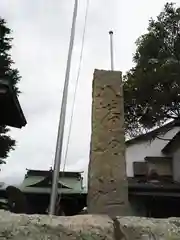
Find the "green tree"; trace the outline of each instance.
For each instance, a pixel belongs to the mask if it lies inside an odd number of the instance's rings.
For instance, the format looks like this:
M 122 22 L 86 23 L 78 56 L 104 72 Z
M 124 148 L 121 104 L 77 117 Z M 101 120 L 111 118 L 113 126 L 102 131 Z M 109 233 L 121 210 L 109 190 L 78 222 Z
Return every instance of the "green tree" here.
M 13 68 L 13 66 L 14 62 L 12 61 L 11 56 L 9 52 L 10 51 L 12 47 L 11 42 L 12 44 L 11 30 L 8 28 L 4 19 L 0 18 L 0 79 L 8 81 L 9 83 L 13 88 L 16 94 L 17 94 L 19 93 L 18 89 L 17 84 L 20 79 L 19 73 L 17 69 Z M 14 149 L 15 145 L 15 140 L 11 139 L 11 138 L 8 134 L 9 130 L 10 129 L 5 126 L 0 126 L 0 164 L 5 162 L 2 160 L 5 159 L 8 155 L 9 151 Z
M 163 11 L 160 13 L 156 20 L 151 19 L 149 22 L 149 26 L 146 33 L 139 38 L 136 43 L 137 48 L 133 58 L 135 65 L 124 77 L 125 116 L 125 121 L 127 133 L 138 134 L 138 131 L 142 129 L 147 130 L 160 125 L 171 119 L 180 120 L 180 8 L 176 8 L 173 3 L 167 3 L 164 7 Z

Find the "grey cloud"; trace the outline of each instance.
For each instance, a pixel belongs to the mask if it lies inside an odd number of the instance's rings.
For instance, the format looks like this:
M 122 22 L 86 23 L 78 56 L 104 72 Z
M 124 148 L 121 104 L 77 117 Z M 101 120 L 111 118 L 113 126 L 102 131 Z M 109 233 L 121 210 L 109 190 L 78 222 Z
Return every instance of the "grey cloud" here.
M 20 101 L 28 122 L 27 126 L 23 130 L 13 129 L 10 134 L 17 140 L 17 147 L 9 156 L 7 165 L 2 168 L 1 177 L 8 179 L 12 176 L 13 180 L 17 175 L 17 181 L 21 180 L 26 168 L 30 168 L 49 169 L 53 162 L 55 150 L 58 121 L 60 109 L 66 64 L 73 8 L 73 0 L 45 0 L 40 0 L 36 1 L 28 0 L 0 0 L 0 14 L 7 20 L 8 24 L 13 30 L 13 35 L 14 39 L 13 43 L 12 56 L 16 66 L 19 70 L 22 77 L 19 87 L 22 92 L 20 96 Z M 108 69 L 110 65 L 109 54 L 109 40 L 108 31 L 113 28 L 115 29 L 114 41 L 115 49 L 115 64 L 116 68 L 124 71 L 132 66 L 132 53 L 135 48 L 134 43 L 137 37 L 145 31 L 149 17 L 157 14 L 164 4 L 164 0 L 155 1 L 131 0 L 127 1 L 105 0 L 90 1 L 89 14 L 81 75 L 79 81 L 72 128 L 67 159 L 67 169 L 76 170 L 85 170 L 85 177 L 87 174 L 87 170 L 89 155 L 89 147 L 91 128 L 91 91 L 92 79 L 94 68 L 101 68 Z M 66 147 L 74 90 L 78 67 L 85 11 L 85 5 L 86 1 L 79 1 L 79 6 L 75 44 L 73 55 L 66 122 L 64 144 L 63 161 Z M 156 10 L 153 8 L 156 4 Z

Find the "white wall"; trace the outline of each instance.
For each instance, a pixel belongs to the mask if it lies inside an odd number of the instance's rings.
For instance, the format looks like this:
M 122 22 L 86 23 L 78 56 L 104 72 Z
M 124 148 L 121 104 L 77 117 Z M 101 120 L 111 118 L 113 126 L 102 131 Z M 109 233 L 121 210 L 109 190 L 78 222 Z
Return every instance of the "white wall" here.
M 144 161 L 144 158 L 148 156 L 154 156 L 158 157 L 159 156 L 163 156 L 162 152 L 161 151 L 163 148 L 168 142 L 168 141 L 161 140 L 157 138 L 153 140 L 155 141 L 137 141 L 137 143 L 135 144 L 129 145 L 126 149 L 126 169 L 127 175 L 128 177 L 132 177 L 134 176 L 133 169 L 133 162 L 137 162 Z M 167 132 L 167 133 L 159 137 L 166 139 L 172 139 L 175 134 L 179 131 L 180 131 L 180 127 L 174 127 L 173 129 Z M 179 151 L 177 154 L 176 158 L 179 159 L 180 155 L 180 148 Z M 180 171 L 180 160 L 175 162 L 177 163 L 175 164 L 179 164 L 178 167 Z
M 180 148 L 176 150 L 173 155 L 173 172 L 174 180 L 178 182 L 180 182 Z

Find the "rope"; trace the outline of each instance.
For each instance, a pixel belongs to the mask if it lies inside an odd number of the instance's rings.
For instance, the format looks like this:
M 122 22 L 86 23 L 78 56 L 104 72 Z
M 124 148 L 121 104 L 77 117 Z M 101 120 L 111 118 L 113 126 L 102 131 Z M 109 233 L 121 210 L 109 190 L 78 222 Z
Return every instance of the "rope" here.
M 90 0 L 87 0 L 86 10 L 85 19 L 83 34 L 82 41 L 80 57 L 79 64 L 78 72 L 76 81 L 75 85 L 75 89 L 73 101 L 72 112 L 70 120 L 70 124 L 68 136 L 67 143 L 67 145 L 65 153 L 65 159 L 63 167 L 63 173 L 65 170 L 65 164 L 66 166 L 67 157 L 69 146 L 70 137 L 72 126 L 73 119 L 74 113 L 75 104 L 77 88 L 78 84 L 81 71 L 82 62 L 84 46 L 86 30 L 87 22 L 88 15 L 89 5 Z
M 67 143 L 66 147 L 64 163 L 63 165 L 62 176 L 64 175 L 66 163 L 67 161 L 67 157 L 69 146 L 71 132 L 73 119 L 75 106 L 76 97 L 77 89 L 78 84 L 81 71 L 82 64 L 83 54 L 85 39 L 87 23 L 88 15 L 89 6 L 90 0 L 87 0 L 86 8 L 85 19 L 83 32 L 81 48 L 79 63 L 78 71 L 76 80 L 75 84 L 74 99 L 73 97 L 72 113 L 70 119 L 70 123 L 68 135 Z M 58 201 L 60 203 L 62 193 L 60 192 L 59 198 Z

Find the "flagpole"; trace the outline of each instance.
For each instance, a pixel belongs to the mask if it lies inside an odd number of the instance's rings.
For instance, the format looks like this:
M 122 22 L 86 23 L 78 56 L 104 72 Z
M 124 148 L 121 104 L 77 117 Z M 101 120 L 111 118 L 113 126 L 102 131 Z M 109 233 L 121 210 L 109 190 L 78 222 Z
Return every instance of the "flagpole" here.
M 64 134 L 64 130 L 66 113 L 66 109 L 68 92 L 69 79 L 71 66 L 72 53 L 73 49 L 75 34 L 76 22 L 78 6 L 78 0 L 75 0 L 73 18 L 72 23 L 71 34 L 70 39 L 68 56 L 67 63 L 65 78 L 64 88 L 63 93 L 60 117 L 58 129 L 58 133 L 56 147 L 55 157 L 53 173 L 52 189 L 50 201 L 50 205 L 49 214 L 54 216 L 55 212 L 55 206 L 57 198 L 58 192 L 58 185 L 60 168 L 62 156 L 63 138 Z
M 110 39 L 110 48 L 111 62 L 111 70 L 114 71 L 114 56 L 113 41 L 113 31 L 109 31 Z

